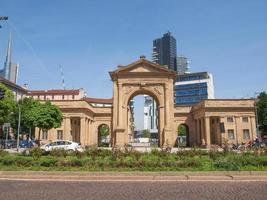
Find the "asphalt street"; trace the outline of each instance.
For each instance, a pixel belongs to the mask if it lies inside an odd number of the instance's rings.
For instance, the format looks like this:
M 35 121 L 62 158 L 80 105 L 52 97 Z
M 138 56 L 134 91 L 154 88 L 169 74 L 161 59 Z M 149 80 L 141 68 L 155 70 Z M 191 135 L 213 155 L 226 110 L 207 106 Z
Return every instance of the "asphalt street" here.
M 255 199 L 260 200 L 266 200 L 267 196 L 267 181 L 87 181 L 44 181 L 32 180 L 28 181 L 16 180 L 0 180 L 0 200 L 25 200 L 36 199 L 40 200 L 44 199 L 53 200 L 72 200 L 93 199 L 97 200 L 114 199 L 118 200 L 123 199 L 132 200 L 163 199 L 161 200 L 183 199 L 183 200 L 190 199 L 210 199 L 214 200 L 219 199 L 234 199 L 251 200 Z

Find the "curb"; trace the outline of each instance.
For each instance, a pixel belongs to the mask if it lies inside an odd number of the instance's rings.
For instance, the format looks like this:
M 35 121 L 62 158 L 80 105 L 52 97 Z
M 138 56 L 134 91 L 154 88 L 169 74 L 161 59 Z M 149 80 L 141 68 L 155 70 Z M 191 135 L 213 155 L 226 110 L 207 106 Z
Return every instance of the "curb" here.
M 0 171 L 0 180 L 16 180 L 39 181 L 267 181 L 267 171 L 258 172 L 253 171 L 231 172 L 55 172 L 33 171 Z

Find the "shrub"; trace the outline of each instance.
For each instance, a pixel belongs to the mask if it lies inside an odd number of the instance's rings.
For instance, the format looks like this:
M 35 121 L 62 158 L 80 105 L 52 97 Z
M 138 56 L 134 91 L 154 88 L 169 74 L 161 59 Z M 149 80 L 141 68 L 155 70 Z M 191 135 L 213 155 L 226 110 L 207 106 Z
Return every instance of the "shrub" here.
M 83 164 L 82 160 L 81 160 L 76 157 L 71 158 L 68 162 L 69 162 L 69 166 L 75 167 L 79 167 L 83 166 Z
M 231 170 L 235 171 L 240 169 L 241 165 L 240 167 L 240 163 L 237 162 L 232 159 L 226 158 L 228 157 L 222 157 L 224 158 L 220 158 L 214 162 L 214 166 L 217 168 L 219 168 L 227 170 Z
M 13 155 L 7 155 L 9 156 L 1 157 L 1 163 L 6 166 L 13 165 L 15 162 L 15 156 Z
M 14 164 L 19 167 L 29 167 L 33 165 L 33 158 L 31 157 L 20 156 L 16 156 L 15 158 L 14 156 Z
M 0 149 L 0 156 L 5 156 L 9 154 L 8 152 L 2 149 Z
M 68 151 L 64 150 L 66 149 L 59 148 L 58 149 L 54 149 L 49 152 L 50 155 L 56 157 L 64 157 L 64 158 L 68 155 Z
M 52 167 L 56 165 L 57 159 L 55 157 L 49 156 L 45 156 L 47 157 L 42 157 L 40 161 L 40 165 L 44 167 Z
M 30 153 L 31 156 L 35 159 L 40 159 L 40 158 L 42 155 L 44 151 L 45 150 L 40 149 L 42 148 L 36 147 L 32 147 L 34 148 L 31 148 L 29 153 Z

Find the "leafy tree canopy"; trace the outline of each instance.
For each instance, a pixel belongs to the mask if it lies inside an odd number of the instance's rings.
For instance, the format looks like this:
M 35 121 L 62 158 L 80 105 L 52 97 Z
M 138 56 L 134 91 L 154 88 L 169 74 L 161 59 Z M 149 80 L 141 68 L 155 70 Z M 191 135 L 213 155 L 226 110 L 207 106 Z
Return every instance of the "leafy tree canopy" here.
M 100 125 L 99 129 L 99 133 L 101 137 L 105 137 L 109 135 L 109 129 L 108 125 L 104 124 Z
M 0 90 L 3 90 L 5 94 L 3 99 L 0 99 L 0 126 L 4 124 L 5 123 L 10 122 L 11 118 L 11 115 L 16 103 L 14 97 L 13 93 L 4 85 L 0 83 Z
M 262 127 L 263 132 L 267 133 L 267 94 L 266 92 L 262 92 L 258 97 L 257 105 L 257 109 L 258 119 L 259 123 Z
M 34 126 L 39 128 L 43 130 L 48 130 L 52 128 L 56 128 L 60 127 L 63 120 L 63 116 L 61 111 L 60 110 L 57 106 L 50 104 L 52 103 L 48 101 L 43 104 L 42 103 L 38 106 L 34 107 L 33 108 L 29 114 L 30 116 L 31 114 L 31 119 L 28 121 L 32 122 L 30 121 L 32 120 Z
M 146 138 L 150 138 L 151 136 L 151 134 L 149 130 L 148 129 L 144 129 L 146 130 L 143 130 L 143 137 Z
M 186 126 L 182 124 L 178 126 L 177 133 L 179 136 L 186 136 L 186 131 L 187 133 Z
M 39 101 L 32 98 L 24 98 L 18 102 L 14 108 L 12 120 L 11 125 L 12 123 L 12 128 L 17 131 L 17 127 L 19 115 L 19 107 L 17 106 L 20 106 L 21 112 L 21 132 L 25 132 L 26 133 L 28 132 L 30 128 L 34 128 L 36 126 L 34 125 L 35 119 L 33 113 L 32 115 L 32 110 L 35 108 L 40 106 L 41 105 Z

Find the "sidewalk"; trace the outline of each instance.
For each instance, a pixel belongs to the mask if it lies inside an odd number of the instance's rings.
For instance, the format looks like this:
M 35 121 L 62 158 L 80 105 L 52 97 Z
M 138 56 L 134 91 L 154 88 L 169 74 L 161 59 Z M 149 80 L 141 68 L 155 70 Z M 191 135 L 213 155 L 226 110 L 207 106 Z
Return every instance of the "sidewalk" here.
M 227 172 L 228 171 L 220 172 L 55 172 L 33 171 L 0 171 L 0 180 L 19 180 L 52 181 L 267 181 L 267 171 L 257 171 Z

